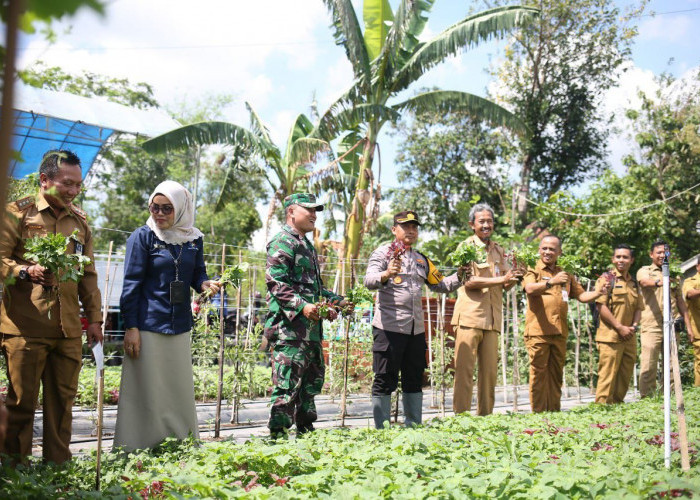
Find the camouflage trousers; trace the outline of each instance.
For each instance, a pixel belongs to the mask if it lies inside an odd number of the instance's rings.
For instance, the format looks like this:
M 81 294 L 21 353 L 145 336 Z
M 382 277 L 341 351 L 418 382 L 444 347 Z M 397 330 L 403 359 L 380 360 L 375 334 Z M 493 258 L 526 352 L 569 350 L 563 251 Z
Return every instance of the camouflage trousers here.
M 320 393 L 324 382 L 325 368 L 321 341 L 301 341 L 292 343 L 285 343 L 279 342 L 274 345 L 272 352 L 272 379 L 271 412 L 268 426 L 273 432 L 290 428 L 295 422 L 298 430 L 310 426 L 317 418 L 314 396 Z

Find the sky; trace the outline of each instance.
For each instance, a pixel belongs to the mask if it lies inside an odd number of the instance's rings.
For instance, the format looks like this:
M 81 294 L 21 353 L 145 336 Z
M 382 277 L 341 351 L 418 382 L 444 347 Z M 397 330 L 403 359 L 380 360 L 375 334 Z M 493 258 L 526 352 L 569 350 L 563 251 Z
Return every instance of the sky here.
M 245 126 L 249 124 L 244 102 L 248 101 L 267 124 L 278 144 L 284 144 L 290 127 L 298 113 L 308 113 L 315 95 L 321 113 L 352 83 L 352 71 L 342 48 L 335 45 L 329 25 L 330 17 L 321 0 L 257 0 L 253 2 L 233 0 L 108 0 L 104 17 L 88 10 L 79 11 L 75 17 L 53 24 L 59 39 L 51 45 L 41 36 L 21 35 L 18 67 L 24 68 L 38 61 L 73 72 L 87 71 L 151 84 L 161 105 L 174 109 L 184 103 L 195 102 L 209 95 L 231 95 L 235 101 L 220 112 L 223 119 Z M 652 91 L 654 75 L 666 71 L 680 78 L 700 65 L 700 0 L 650 0 L 648 10 L 658 14 L 642 17 L 629 69 L 605 98 L 606 108 L 617 113 L 636 104 L 637 90 Z M 486 68 L 497 59 L 506 42 L 495 40 L 452 58 L 430 71 L 411 88 L 436 86 L 484 95 L 492 82 Z M 471 5 L 470 1 L 436 0 L 423 37 L 428 39 L 464 16 Z M 389 135 L 389 126 L 379 138 L 383 159 L 382 184 L 385 188 L 398 186 L 394 164 L 398 138 Z M 620 120 L 616 123 L 622 132 L 610 140 L 610 164 L 619 172 L 622 168 L 620 158 L 633 150 L 626 122 Z M 629 0 L 618 0 L 620 7 L 629 4 Z

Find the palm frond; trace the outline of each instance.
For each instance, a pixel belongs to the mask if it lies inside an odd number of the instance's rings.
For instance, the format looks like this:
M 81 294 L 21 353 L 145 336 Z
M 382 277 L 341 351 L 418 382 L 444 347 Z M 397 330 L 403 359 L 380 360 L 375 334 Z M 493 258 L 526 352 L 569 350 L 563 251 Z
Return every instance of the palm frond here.
M 289 158 L 294 144 L 297 140 L 307 137 L 313 132 L 314 128 L 313 124 L 305 114 L 299 114 L 290 130 L 285 151 L 286 161 L 289 162 Z
M 228 122 L 213 121 L 209 122 L 203 122 L 187 125 L 170 131 L 143 142 L 142 147 L 148 152 L 153 154 L 162 153 L 188 148 L 198 145 L 208 145 L 219 144 L 239 146 L 245 149 L 250 154 L 256 153 L 264 154 L 272 145 L 261 139 L 247 129 Z
M 394 23 L 387 37 L 387 41 L 383 51 L 390 64 L 394 67 L 402 67 L 406 60 L 412 55 L 419 43 L 418 38 L 423 31 L 428 21 L 427 13 L 431 10 L 435 0 L 402 0 L 397 10 Z
M 484 120 L 493 126 L 502 126 L 520 134 L 527 132 L 527 127 L 519 117 L 502 107 L 485 98 L 468 93 L 456 91 L 431 91 L 419 94 L 401 103 L 391 106 L 397 111 L 407 110 L 417 113 L 428 111 L 432 112 L 439 111 L 444 113 L 457 111 L 467 113 L 476 118 Z
M 329 144 L 325 141 L 320 139 L 304 137 L 295 140 L 287 154 L 287 161 L 288 165 L 303 165 L 312 162 L 321 154 L 330 150 Z
M 250 115 L 251 130 L 258 135 L 263 139 L 268 142 L 272 144 L 273 141 L 270 135 L 268 127 L 264 124 L 259 116 L 250 103 L 246 100 L 245 105 Z
M 370 61 L 361 28 L 351 0 L 322 0 L 332 15 L 333 34 L 337 45 L 343 46 L 347 56 L 353 67 L 355 79 L 360 82 L 368 82 L 370 77 Z
M 229 201 L 235 198 L 236 190 L 236 185 L 235 180 L 240 171 L 245 168 L 246 163 L 249 158 L 244 149 L 238 146 L 234 146 L 231 152 L 231 157 L 226 167 L 226 174 L 214 207 L 214 213 L 221 211 Z
M 365 27 L 364 34 L 364 38 L 369 60 L 374 60 L 381 53 L 394 20 L 394 15 L 388 0 L 364 0 L 363 5 L 363 18 Z
M 353 103 L 360 102 L 362 98 L 362 94 L 357 85 L 353 84 L 353 86 L 344 93 L 332 104 L 329 107 L 320 118 L 319 121 L 310 136 L 320 138 L 330 142 L 337 137 L 329 134 L 329 130 L 325 125 L 326 122 L 342 111 L 352 106 Z
M 336 137 L 344 131 L 356 129 L 360 126 L 371 121 L 385 122 L 389 121 L 395 123 L 401 118 L 399 113 L 390 107 L 383 104 L 362 104 L 349 108 L 344 108 L 339 110 L 334 114 L 327 114 L 323 116 L 318 126 L 319 136 L 324 137 Z
M 502 37 L 513 29 L 527 25 L 539 16 L 539 10 L 531 7 L 508 6 L 491 9 L 469 16 L 442 32 L 430 41 L 417 47 L 414 53 L 401 69 L 392 83 L 391 92 L 397 92 L 404 89 L 430 69 L 462 49 L 474 46 L 481 42 L 497 37 Z

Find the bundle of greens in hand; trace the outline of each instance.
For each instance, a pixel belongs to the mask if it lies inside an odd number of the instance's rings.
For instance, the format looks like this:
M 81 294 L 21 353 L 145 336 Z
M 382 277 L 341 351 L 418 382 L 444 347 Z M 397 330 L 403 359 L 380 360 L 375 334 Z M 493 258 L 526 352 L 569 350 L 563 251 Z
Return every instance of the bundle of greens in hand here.
M 228 286 L 236 289 L 240 288 L 242 280 L 243 280 L 248 269 L 248 263 L 241 263 L 241 264 L 228 267 L 224 270 L 221 276 L 218 280 L 222 290 L 225 290 Z M 210 288 L 199 295 L 199 300 L 202 301 L 209 299 L 213 294 Z
M 485 249 L 471 242 L 463 241 L 457 247 L 449 256 L 449 260 L 458 268 L 462 268 L 473 263 L 481 264 L 487 262 L 487 255 Z M 468 273 L 464 273 L 460 277 L 463 282 L 467 280 L 469 275 Z
M 559 257 L 557 264 L 563 271 L 573 276 L 576 276 L 580 278 L 586 277 L 590 271 L 590 267 L 585 263 L 583 259 L 575 255 L 567 254 Z
M 67 237 L 59 233 L 33 237 L 26 241 L 24 258 L 37 264 L 47 269 L 55 276 L 57 283 L 61 283 L 70 281 L 78 282 L 83 275 L 85 266 L 90 264 L 91 260 L 83 255 L 66 253 L 71 240 L 78 241 L 76 236 L 78 231 L 74 230 L 72 234 Z M 44 286 L 44 297 L 48 307 L 49 319 L 51 316 L 51 310 L 58 295 L 58 286 Z

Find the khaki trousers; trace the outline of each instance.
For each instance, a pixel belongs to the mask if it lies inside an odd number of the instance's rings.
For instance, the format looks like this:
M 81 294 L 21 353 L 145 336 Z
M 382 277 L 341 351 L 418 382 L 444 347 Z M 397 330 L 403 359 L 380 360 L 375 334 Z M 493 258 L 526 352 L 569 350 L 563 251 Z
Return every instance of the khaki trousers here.
M 694 387 L 700 387 L 700 339 L 696 339 L 692 342 L 694 353 Z
M 533 413 L 548 411 L 561 411 L 561 400 L 563 376 L 563 372 L 566 356 L 567 338 L 561 335 L 552 335 L 550 336 L 533 336 L 524 338 L 530 361 L 529 379 L 530 402 Z
M 6 403 L 8 414 L 8 424 L 5 445 L 5 452 L 20 459 L 32 455 L 32 446 L 34 415 L 41 383 L 43 386 L 43 458 L 47 461 L 62 463 L 71 459 L 71 453 L 69 447 L 72 428 L 72 407 L 76 396 L 82 356 L 82 338 L 45 338 L 2 335 L 2 349 L 6 360 L 9 385 Z
M 655 329 L 648 330 L 642 329 L 641 338 L 641 347 L 639 385 L 640 397 L 646 397 L 651 396 L 657 389 L 657 370 L 658 362 L 663 350 L 663 330 Z M 680 336 L 676 332 L 676 344 L 680 346 Z M 673 379 L 670 383 L 673 384 Z
M 628 390 L 633 372 L 637 354 L 637 345 L 636 338 L 634 336 L 626 341 L 617 343 L 598 342 L 599 355 L 598 380 L 596 391 L 596 403 L 610 404 L 623 402 Z
M 495 388 L 497 377 L 498 353 L 498 332 L 494 330 L 485 330 L 460 326 L 456 330 L 455 345 L 455 369 L 454 380 L 453 409 L 456 414 L 470 411 L 474 384 L 474 366 L 478 364 L 477 415 L 484 416 L 492 413 L 495 399 Z

